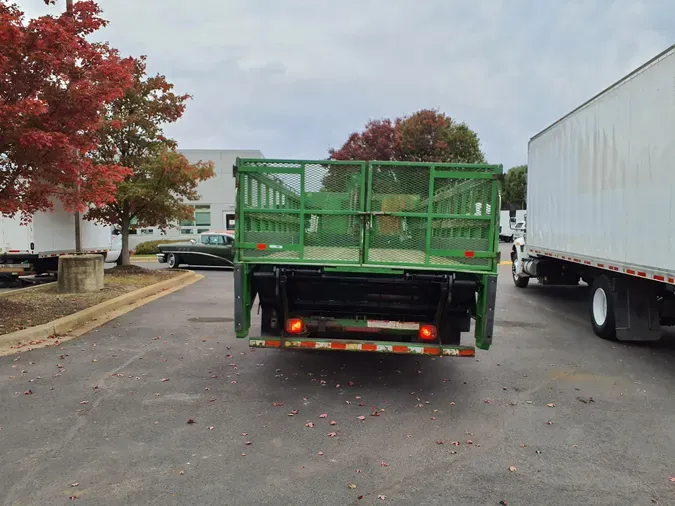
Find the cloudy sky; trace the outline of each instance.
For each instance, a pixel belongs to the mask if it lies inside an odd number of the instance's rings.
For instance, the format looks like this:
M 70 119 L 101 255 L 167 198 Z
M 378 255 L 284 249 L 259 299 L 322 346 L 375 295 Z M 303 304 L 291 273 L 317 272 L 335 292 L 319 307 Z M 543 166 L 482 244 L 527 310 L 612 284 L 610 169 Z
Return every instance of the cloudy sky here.
M 425 108 L 437 108 L 476 129 L 489 161 L 509 167 L 526 162 L 526 146 L 530 137 L 573 108 L 675 42 L 675 4 L 670 0 L 176 0 L 99 0 L 111 25 L 97 35 L 128 55 L 147 54 L 150 72 L 165 74 L 178 90 L 194 95 L 182 120 L 166 129 L 185 148 L 235 148 L 260 149 L 267 158 L 324 158 L 329 147 L 339 147 L 351 132 L 362 127 L 371 118 L 393 117 Z M 17 0 L 28 16 L 57 12 L 65 6 L 46 7 L 41 0 Z

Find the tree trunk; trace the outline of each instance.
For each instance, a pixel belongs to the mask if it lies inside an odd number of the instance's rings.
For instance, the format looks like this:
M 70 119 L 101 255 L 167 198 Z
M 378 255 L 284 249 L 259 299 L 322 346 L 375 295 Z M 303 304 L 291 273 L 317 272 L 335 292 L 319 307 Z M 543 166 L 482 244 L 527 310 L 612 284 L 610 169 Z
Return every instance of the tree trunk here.
M 121 265 L 131 265 L 130 259 L 129 244 L 129 236 L 130 220 L 129 213 L 123 212 L 121 223 L 122 228 L 121 232 L 122 236 L 121 257 Z

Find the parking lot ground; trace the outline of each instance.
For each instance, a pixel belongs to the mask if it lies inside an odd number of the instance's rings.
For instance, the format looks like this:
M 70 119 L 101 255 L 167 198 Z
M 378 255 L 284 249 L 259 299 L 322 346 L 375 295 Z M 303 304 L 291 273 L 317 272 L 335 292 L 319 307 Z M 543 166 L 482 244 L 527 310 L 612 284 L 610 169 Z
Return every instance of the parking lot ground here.
M 0 504 L 72 504 L 71 497 L 83 504 L 249 504 L 340 505 L 349 504 L 500 505 L 632 505 L 675 504 L 675 438 L 673 390 L 675 375 L 675 341 L 671 332 L 663 342 L 646 345 L 624 345 L 595 338 L 585 316 L 586 287 L 554 289 L 533 283 L 525 291 L 514 288 L 507 265 L 501 266 L 494 346 L 474 359 L 433 358 L 369 354 L 249 349 L 245 340 L 235 340 L 232 330 L 232 273 L 220 270 L 202 271 L 206 279 L 142 307 L 58 348 L 42 349 L 0 359 L 0 443 Z

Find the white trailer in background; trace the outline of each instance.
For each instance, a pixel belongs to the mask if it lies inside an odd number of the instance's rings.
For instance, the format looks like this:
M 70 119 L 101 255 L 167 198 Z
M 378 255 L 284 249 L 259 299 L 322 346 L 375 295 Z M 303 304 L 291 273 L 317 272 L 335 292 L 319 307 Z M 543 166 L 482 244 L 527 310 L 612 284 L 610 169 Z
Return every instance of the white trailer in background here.
M 661 336 L 661 325 L 675 325 L 675 45 L 645 64 L 532 138 L 528 147 L 527 229 L 525 237 L 515 241 L 512 249 L 513 279 L 516 287 L 525 288 L 532 276 L 544 284 L 577 285 L 581 279 L 592 287 L 588 305 L 591 323 L 597 336 L 622 340 L 658 340 Z
M 21 216 L 17 215 L 11 218 L 0 216 L 0 275 L 12 277 L 30 274 L 39 274 L 58 271 L 58 256 L 75 252 L 74 215 L 63 210 L 60 205 L 55 205 L 54 212 L 36 212 L 29 223 L 21 225 Z M 120 238 L 110 226 L 98 225 L 89 221 L 81 220 L 82 251 L 86 253 L 96 253 L 105 255 L 106 262 L 116 262 L 122 246 Z

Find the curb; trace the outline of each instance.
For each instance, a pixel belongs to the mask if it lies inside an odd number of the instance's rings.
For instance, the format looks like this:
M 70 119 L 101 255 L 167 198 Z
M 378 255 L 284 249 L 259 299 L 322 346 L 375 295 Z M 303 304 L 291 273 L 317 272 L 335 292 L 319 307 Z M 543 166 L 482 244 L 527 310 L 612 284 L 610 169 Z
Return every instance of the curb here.
M 204 276 L 191 271 L 186 271 L 181 275 L 141 288 L 106 301 L 73 314 L 55 320 L 51 322 L 0 336 L 0 356 L 41 347 L 48 344 L 46 340 L 51 338 L 51 342 L 64 341 L 78 336 L 63 334 L 77 332 L 78 327 L 86 327 L 87 332 L 148 302 L 164 296 L 204 278 Z M 23 343 L 30 343 L 30 348 L 19 349 L 11 348 Z

